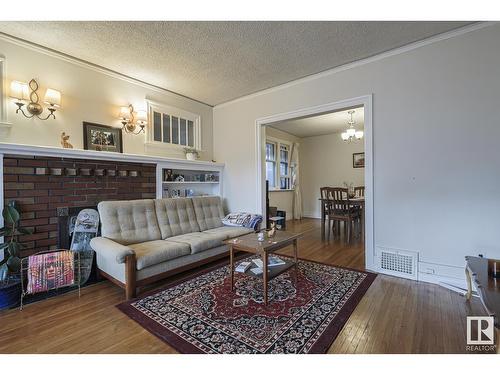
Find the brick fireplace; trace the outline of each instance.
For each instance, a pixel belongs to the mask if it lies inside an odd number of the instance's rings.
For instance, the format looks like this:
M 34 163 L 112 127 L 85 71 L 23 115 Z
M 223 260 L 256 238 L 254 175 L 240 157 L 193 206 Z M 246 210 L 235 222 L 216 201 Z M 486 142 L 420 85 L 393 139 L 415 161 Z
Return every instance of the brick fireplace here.
M 95 207 L 101 200 L 122 200 L 148 198 L 155 198 L 156 184 L 156 164 L 124 162 L 113 160 L 93 160 L 61 157 L 31 156 L 5 154 L 3 158 L 4 186 L 4 201 L 18 200 L 21 213 L 21 226 L 33 229 L 33 234 L 21 236 L 20 240 L 28 246 L 23 250 L 22 257 L 40 251 L 53 249 L 66 244 L 59 239 L 61 220 L 66 225 L 69 216 L 81 208 Z

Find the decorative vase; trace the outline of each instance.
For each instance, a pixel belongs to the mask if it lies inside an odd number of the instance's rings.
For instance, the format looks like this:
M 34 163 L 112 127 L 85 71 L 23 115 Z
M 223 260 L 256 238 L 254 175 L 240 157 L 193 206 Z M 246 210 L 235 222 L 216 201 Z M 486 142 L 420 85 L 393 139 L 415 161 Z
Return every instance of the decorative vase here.
M 197 158 L 195 153 L 186 153 L 186 159 L 189 160 L 196 160 Z
M 348 188 L 348 194 L 349 198 L 353 199 L 356 195 L 354 188 L 351 184 Z
M 0 283 L 0 310 L 10 308 L 15 306 L 19 303 L 20 299 L 21 291 L 21 284 L 19 279 L 16 279 L 4 284 Z

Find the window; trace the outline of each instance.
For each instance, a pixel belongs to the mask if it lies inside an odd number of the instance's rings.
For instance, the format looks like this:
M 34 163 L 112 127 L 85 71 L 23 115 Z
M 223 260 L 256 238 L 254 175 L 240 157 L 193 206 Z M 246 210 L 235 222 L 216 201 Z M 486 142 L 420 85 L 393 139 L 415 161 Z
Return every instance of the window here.
M 290 189 L 290 185 L 289 156 L 289 146 L 284 144 L 280 144 L 280 189 Z
M 200 116 L 187 112 L 183 110 L 151 102 L 148 102 L 149 123 L 148 138 L 148 143 L 153 143 L 159 145 L 171 145 L 194 148 L 199 150 L 201 148 L 200 135 Z
M 269 189 L 291 189 L 291 180 L 290 151 L 291 147 L 289 143 L 286 143 L 276 139 L 269 138 L 266 142 L 266 178 L 269 182 Z
M 276 143 L 266 142 L 266 178 L 269 182 L 269 187 L 273 189 L 276 185 Z

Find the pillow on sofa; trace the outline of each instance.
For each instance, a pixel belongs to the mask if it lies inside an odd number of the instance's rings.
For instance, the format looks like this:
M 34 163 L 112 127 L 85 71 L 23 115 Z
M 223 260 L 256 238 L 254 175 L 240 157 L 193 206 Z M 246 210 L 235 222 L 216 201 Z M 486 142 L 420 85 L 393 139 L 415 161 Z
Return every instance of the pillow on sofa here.
M 239 213 L 231 213 L 224 217 L 222 221 L 225 226 L 235 226 L 256 229 L 258 225 L 262 222 L 262 216 L 257 214 L 253 214 L 243 212 Z

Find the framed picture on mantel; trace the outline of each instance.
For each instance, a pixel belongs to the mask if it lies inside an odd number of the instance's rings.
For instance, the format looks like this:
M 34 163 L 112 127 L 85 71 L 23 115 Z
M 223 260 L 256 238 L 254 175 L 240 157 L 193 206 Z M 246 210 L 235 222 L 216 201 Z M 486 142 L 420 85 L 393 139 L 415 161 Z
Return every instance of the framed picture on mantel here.
M 353 153 L 353 168 L 364 168 L 365 166 L 365 154 L 364 152 L 362 153 Z
M 84 149 L 88 150 L 103 151 L 123 153 L 122 130 L 119 128 L 87 122 L 83 122 L 84 140 Z

